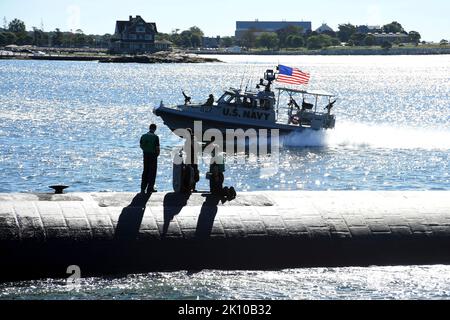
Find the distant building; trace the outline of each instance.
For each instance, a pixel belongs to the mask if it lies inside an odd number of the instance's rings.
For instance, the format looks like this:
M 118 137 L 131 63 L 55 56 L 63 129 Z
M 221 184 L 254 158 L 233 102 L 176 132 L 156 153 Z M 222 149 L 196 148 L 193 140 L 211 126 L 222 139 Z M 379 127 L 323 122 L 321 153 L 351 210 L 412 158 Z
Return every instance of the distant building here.
M 219 48 L 220 44 L 221 37 L 219 36 L 215 37 L 202 37 L 202 47 L 205 48 Z
M 334 30 L 326 24 L 325 23 L 320 26 L 320 27 L 315 30 L 317 33 L 334 32 Z
M 363 25 L 359 25 L 361 26 L 356 26 L 356 32 L 359 33 L 363 34 L 374 33 L 381 33 L 382 31 L 382 30 L 381 26 L 375 25 L 376 26 Z
M 141 16 L 137 15 L 134 19 L 131 15 L 128 21 L 117 21 L 115 32 L 111 40 L 111 51 L 119 53 L 142 53 L 155 51 L 155 37 L 157 33 L 157 28 L 155 23 L 147 23 Z
M 234 53 L 240 53 L 242 52 L 242 48 L 238 46 L 235 46 L 231 47 L 225 48 L 225 52 Z
M 375 37 L 375 42 L 378 46 L 385 42 L 396 43 L 406 43 L 410 42 L 409 36 L 407 34 L 401 33 L 368 33 L 371 34 Z
M 166 40 L 156 40 L 155 43 L 155 47 L 156 51 L 169 51 L 172 49 L 173 45 L 174 44 L 170 41 Z
M 285 28 L 289 26 L 294 26 L 301 27 L 304 33 L 310 32 L 312 30 L 312 26 L 311 22 L 305 21 L 298 22 L 294 21 L 262 21 L 257 20 L 253 21 L 236 21 L 236 28 L 235 35 L 237 39 L 241 39 L 242 35 L 249 31 L 255 31 L 255 33 L 274 32 Z

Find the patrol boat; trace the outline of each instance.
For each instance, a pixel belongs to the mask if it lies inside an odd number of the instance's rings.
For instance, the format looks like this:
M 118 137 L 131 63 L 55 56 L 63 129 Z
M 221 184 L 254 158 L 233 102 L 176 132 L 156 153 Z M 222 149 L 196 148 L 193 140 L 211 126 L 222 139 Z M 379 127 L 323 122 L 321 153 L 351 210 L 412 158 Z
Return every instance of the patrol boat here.
M 301 132 L 307 130 L 320 130 L 333 129 L 335 125 L 335 115 L 330 113 L 336 101 L 332 101 L 335 95 L 322 91 L 299 90 L 283 87 L 277 88 L 277 99 L 272 88 L 277 73 L 270 69 L 265 72 L 264 77 L 256 87 L 255 91 L 230 88 L 215 102 L 212 94 L 206 103 L 202 104 L 191 103 L 191 99 L 183 92 L 185 103 L 181 105 L 166 107 L 163 102 L 153 110 L 154 114 L 162 118 L 165 124 L 173 131 L 180 129 L 194 128 L 194 121 L 202 121 L 202 129 L 203 133 L 209 129 L 218 129 L 225 135 L 227 129 L 254 129 L 258 132 L 261 129 L 273 130 L 278 128 L 280 135 L 286 135 L 295 132 Z M 287 94 L 286 105 L 280 105 L 281 96 Z M 297 96 L 301 96 L 301 102 L 297 102 Z

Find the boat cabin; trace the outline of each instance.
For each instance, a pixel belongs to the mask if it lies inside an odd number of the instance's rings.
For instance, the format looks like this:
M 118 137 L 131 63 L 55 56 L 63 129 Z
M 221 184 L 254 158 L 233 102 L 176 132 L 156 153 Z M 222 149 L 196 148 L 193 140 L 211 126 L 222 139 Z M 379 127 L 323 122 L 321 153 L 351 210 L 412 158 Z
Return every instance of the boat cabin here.
M 248 91 L 244 92 L 240 90 L 236 89 L 229 89 L 231 90 L 226 90 L 224 94 L 218 99 L 217 104 L 220 105 L 229 105 L 238 107 L 249 108 L 255 108 L 265 110 L 274 110 L 275 101 L 274 94 L 271 92 L 259 91 L 261 92 L 250 92 Z

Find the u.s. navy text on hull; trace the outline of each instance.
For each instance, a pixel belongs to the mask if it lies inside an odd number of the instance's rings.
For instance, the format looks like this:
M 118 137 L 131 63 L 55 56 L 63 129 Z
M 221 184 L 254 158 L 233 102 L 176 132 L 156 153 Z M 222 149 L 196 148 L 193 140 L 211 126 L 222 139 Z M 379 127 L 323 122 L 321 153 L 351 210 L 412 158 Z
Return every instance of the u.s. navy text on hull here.
M 224 107 L 223 110 L 223 115 L 231 117 L 233 117 L 251 119 L 263 120 L 267 121 L 270 120 L 271 113 L 269 112 L 265 112 L 253 110 L 241 110 L 237 108 L 228 108 Z

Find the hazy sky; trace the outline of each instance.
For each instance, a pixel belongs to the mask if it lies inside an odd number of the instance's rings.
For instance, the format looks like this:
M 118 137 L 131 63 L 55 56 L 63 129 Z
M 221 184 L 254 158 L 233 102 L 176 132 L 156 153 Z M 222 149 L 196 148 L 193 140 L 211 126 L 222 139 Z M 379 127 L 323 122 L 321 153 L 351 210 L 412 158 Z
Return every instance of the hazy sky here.
M 450 38 L 450 0 L 321 0 L 317 1 L 291 0 L 170 0 L 9 0 L 0 0 L 0 19 L 3 26 L 3 16 L 9 21 L 16 17 L 25 21 L 27 28 L 40 27 L 42 21 L 46 31 L 60 27 L 63 31 L 81 29 L 86 33 L 104 34 L 114 32 L 115 20 L 127 20 L 129 15 L 141 15 L 146 21 L 156 22 L 160 32 L 169 32 L 177 28 L 182 30 L 194 25 L 199 26 L 209 36 L 224 35 L 234 35 L 236 20 L 301 20 L 312 21 L 314 30 L 325 22 L 335 29 L 341 23 L 380 25 L 395 21 L 400 22 L 407 31 L 415 30 L 421 32 L 423 40 L 434 41 Z

